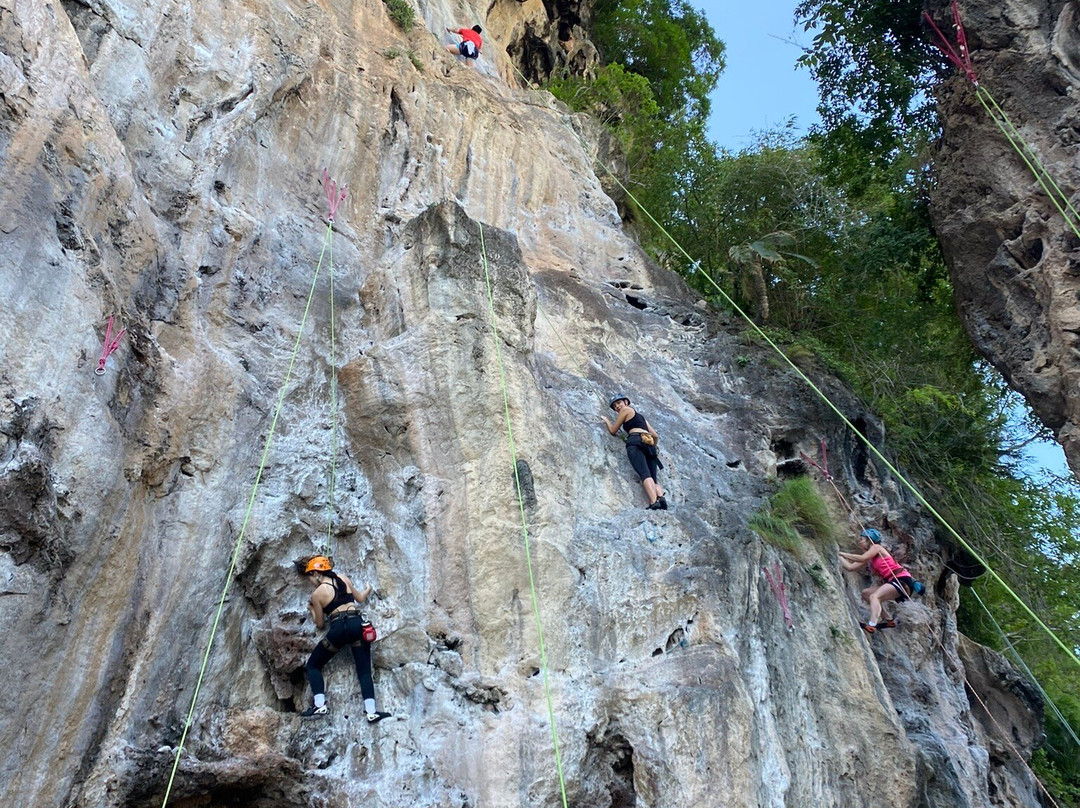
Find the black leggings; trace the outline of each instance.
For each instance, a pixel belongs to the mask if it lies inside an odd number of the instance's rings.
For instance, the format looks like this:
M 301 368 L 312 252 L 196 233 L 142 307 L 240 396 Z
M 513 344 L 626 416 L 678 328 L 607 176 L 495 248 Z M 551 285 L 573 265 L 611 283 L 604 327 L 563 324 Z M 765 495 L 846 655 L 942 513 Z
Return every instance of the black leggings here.
M 357 613 L 350 616 L 333 620 L 323 640 L 319 642 L 311 654 L 305 666 L 305 671 L 313 694 L 323 694 L 325 690 L 322 668 L 345 646 L 350 645 L 362 694 L 364 699 L 374 699 L 375 695 L 371 669 L 370 644 L 362 640 L 363 617 Z
M 651 478 L 655 483 L 658 479 L 658 471 L 663 468 L 659 460 L 657 451 L 654 446 L 647 446 L 642 443 L 640 433 L 631 433 L 626 439 L 626 449 L 628 457 L 635 471 L 642 481 Z

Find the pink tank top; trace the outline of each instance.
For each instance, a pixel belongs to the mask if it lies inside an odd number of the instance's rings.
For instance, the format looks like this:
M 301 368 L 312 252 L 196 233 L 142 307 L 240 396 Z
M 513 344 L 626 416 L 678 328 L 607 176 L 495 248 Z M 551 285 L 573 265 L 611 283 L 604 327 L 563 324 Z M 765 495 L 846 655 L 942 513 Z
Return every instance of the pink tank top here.
M 870 564 L 873 571 L 884 580 L 891 580 L 894 576 L 899 577 L 910 576 L 910 574 L 890 556 L 876 556 L 870 560 Z

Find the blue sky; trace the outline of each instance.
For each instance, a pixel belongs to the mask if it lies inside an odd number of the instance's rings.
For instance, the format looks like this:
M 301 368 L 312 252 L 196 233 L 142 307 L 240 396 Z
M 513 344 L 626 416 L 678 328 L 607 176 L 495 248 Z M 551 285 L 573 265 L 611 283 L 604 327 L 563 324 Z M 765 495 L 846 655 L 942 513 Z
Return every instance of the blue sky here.
M 794 115 L 797 130 L 802 133 L 818 121 L 816 87 L 807 70 L 796 68 L 795 61 L 801 53 L 796 43 L 809 44 L 810 36 L 794 26 L 794 0 L 757 0 L 753 2 L 722 2 L 718 0 L 699 0 L 695 5 L 704 11 L 717 34 L 725 44 L 727 65 L 711 98 L 712 108 L 710 135 L 715 142 L 728 150 L 737 151 L 754 143 L 753 132 L 780 126 Z
M 712 141 L 733 152 L 752 146 L 755 140 L 754 133 L 784 125 L 793 117 L 796 132 L 803 133 L 819 121 L 816 111 L 817 89 L 807 70 L 795 67 L 801 45 L 808 45 L 812 38 L 793 22 L 797 0 L 757 0 L 753 2 L 722 2 L 718 0 L 699 0 L 695 5 L 705 12 L 717 34 L 726 46 L 726 67 L 711 98 L 712 109 L 709 131 Z M 1036 474 L 1044 468 L 1059 473 L 1068 473 L 1063 451 L 1056 442 L 1042 442 L 1026 447 L 1031 473 Z

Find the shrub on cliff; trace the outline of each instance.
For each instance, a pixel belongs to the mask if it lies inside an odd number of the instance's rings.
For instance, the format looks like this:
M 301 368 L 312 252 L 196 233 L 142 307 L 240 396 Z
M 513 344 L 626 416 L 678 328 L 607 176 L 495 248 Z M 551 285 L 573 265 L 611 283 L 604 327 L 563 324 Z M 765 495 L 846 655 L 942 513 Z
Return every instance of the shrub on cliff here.
M 405 0 L 383 0 L 390 17 L 403 31 L 407 32 L 411 31 L 415 24 L 415 12 L 411 5 Z

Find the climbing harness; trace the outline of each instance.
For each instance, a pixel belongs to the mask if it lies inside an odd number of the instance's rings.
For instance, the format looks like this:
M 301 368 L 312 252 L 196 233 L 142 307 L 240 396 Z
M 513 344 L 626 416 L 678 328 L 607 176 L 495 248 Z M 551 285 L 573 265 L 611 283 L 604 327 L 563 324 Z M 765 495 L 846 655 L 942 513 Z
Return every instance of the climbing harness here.
M 790 368 L 814 393 L 852 432 L 962 547 L 970 553 L 1053 641 L 1079 668 L 1080 656 L 1066 645 L 1048 625 L 1033 611 L 983 557 L 924 496 L 871 442 L 812 380 L 806 374 L 712 277 L 710 273 L 702 272 L 703 276 L 723 299 L 748 325 Z M 669 240 L 690 265 L 696 265 L 695 260 L 678 241 L 651 213 L 603 161 L 597 160 L 600 166 L 655 227 Z M 587 154 L 587 145 L 581 136 L 568 124 L 563 122 L 564 127 L 576 138 Z M 516 66 L 512 65 L 519 76 L 528 84 L 528 80 Z M 1080 231 L 1073 226 L 1079 239 Z
M 777 561 L 771 570 L 768 566 L 762 568 L 764 573 L 777 600 L 781 607 L 784 621 L 789 630 L 794 630 L 794 626 L 789 607 L 789 603 L 783 578 L 782 568 Z
M 344 197 L 344 189 L 338 190 L 334 182 L 334 197 L 337 201 L 333 203 L 317 265 L 314 271 L 307 299 L 283 382 L 280 388 L 270 425 L 264 444 L 257 472 L 232 554 L 204 653 L 179 741 L 174 752 L 174 757 L 161 807 L 166 808 L 173 788 L 180 760 L 193 720 L 200 692 L 206 673 L 214 641 L 217 633 L 253 510 L 259 486 L 267 463 L 272 442 L 296 361 L 300 345 L 311 308 L 318 278 L 333 237 L 333 216 Z
M 492 336 L 495 348 L 509 446 L 521 521 L 523 543 L 528 573 L 533 611 L 538 637 L 542 677 L 548 712 L 556 766 L 563 808 L 569 808 L 561 758 L 550 683 L 550 679 L 538 596 L 532 562 L 527 520 L 510 415 L 509 397 L 501 351 L 494 300 L 494 296 L 485 246 L 483 224 L 478 222 L 482 262 L 489 306 Z
M 102 354 L 95 370 L 95 374 L 100 376 L 105 374 L 107 361 L 110 355 L 118 349 L 121 338 L 125 335 L 127 329 L 122 329 L 113 337 L 112 332 L 114 321 L 114 316 L 110 315 L 108 319 L 104 338 Z

